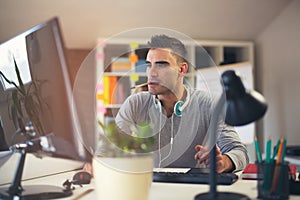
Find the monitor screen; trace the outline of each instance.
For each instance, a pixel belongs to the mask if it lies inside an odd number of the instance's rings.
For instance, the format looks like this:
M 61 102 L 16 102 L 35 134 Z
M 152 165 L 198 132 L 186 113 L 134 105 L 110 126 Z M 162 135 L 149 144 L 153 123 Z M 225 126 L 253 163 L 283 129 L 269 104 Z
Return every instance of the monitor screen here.
M 46 22 L 42 23 L 19 35 L 5 42 L 0 45 L 0 72 L 1 70 L 0 83 L 0 150 L 5 150 L 13 145 L 46 136 L 50 139 L 54 149 L 50 155 L 53 156 L 82 160 L 86 159 L 86 152 L 82 144 L 78 124 L 76 121 L 76 114 L 72 108 L 72 89 L 65 57 L 64 45 L 58 19 L 54 18 Z

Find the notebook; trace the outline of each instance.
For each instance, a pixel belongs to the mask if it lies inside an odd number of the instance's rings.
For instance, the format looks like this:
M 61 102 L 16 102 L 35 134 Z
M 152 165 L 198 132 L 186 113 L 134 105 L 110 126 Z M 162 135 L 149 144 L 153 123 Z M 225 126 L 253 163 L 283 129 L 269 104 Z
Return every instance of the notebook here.
M 262 179 L 262 174 L 258 174 L 257 165 L 253 163 L 249 163 L 243 171 L 241 175 L 241 178 L 245 180 L 255 180 Z M 289 166 L 290 170 L 289 173 L 291 178 L 295 180 L 296 176 L 296 174 L 297 170 L 295 165 L 291 164 Z

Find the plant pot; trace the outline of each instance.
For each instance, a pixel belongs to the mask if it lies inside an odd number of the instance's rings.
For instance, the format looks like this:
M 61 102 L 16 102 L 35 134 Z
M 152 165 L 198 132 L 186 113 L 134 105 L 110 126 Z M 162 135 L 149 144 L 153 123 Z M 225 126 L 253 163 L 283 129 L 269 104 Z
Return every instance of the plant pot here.
M 93 161 L 93 168 L 94 174 L 96 195 L 98 200 L 121 200 L 136 200 L 134 199 L 143 200 L 147 200 L 149 195 L 149 190 L 152 182 L 153 160 L 153 156 L 144 156 L 122 157 L 100 157 L 94 156 Z

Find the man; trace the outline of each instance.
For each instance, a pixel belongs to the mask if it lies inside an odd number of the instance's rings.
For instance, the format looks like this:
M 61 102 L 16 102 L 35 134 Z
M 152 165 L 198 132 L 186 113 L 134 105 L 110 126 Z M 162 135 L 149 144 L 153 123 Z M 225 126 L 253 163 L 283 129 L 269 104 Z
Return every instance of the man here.
M 184 85 L 184 77 L 188 70 L 188 63 L 186 60 L 186 49 L 182 42 L 174 38 L 164 35 L 157 35 L 152 37 L 148 44 L 149 48 L 146 60 L 148 83 L 148 91 L 135 94 L 128 97 L 120 109 L 116 117 L 116 125 L 123 131 L 129 134 L 140 124 L 147 122 L 151 124 L 153 129 L 153 133 L 156 139 L 156 144 L 153 149 L 155 156 L 155 161 L 156 167 L 195 167 L 197 159 L 198 164 L 202 164 L 209 165 L 209 148 L 206 143 L 208 135 L 210 120 L 214 103 L 213 99 L 206 92 L 194 90 Z M 217 170 L 219 173 L 224 172 L 229 172 L 241 170 L 248 164 L 248 157 L 246 148 L 240 141 L 239 137 L 232 127 L 227 126 L 222 120 L 219 124 L 217 138 Z

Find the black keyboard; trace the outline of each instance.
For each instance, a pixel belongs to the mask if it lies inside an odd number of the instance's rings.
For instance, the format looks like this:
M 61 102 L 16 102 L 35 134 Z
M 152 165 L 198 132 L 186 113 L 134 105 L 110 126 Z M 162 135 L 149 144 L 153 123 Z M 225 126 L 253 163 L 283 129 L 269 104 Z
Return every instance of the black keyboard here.
M 193 168 L 187 172 L 153 172 L 153 181 L 156 182 L 179 183 L 200 184 L 208 184 L 209 182 L 209 173 L 200 169 Z M 238 180 L 238 176 L 236 174 L 232 173 L 219 173 L 221 174 L 217 174 L 217 184 L 220 185 L 230 185 L 237 181 Z

